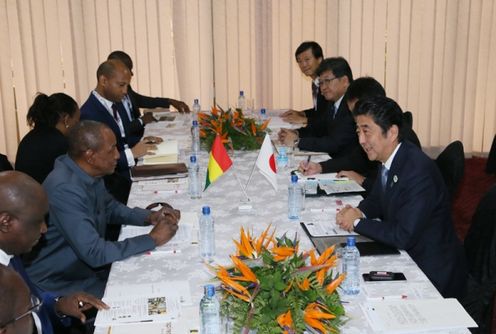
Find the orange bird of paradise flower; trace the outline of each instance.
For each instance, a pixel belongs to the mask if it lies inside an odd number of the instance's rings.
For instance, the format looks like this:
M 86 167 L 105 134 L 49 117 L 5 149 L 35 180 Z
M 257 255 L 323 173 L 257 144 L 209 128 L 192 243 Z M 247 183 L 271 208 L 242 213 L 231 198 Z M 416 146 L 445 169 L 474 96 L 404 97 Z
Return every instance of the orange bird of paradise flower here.
M 322 269 L 318 270 L 316 274 L 317 281 L 321 285 L 323 285 L 326 274 L 329 268 L 335 265 L 337 259 L 336 255 L 332 255 L 334 251 L 335 246 L 333 246 L 328 248 L 323 252 L 319 258 L 316 258 L 314 250 L 310 251 L 310 261 L 312 266 L 322 266 Z
M 335 318 L 335 315 L 331 314 L 323 305 L 315 303 L 311 303 L 304 309 L 304 319 L 305 323 L 313 328 L 320 330 L 320 332 L 325 334 L 328 333 L 329 329 L 322 321 Z
M 238 256 L 243 256 L 247 258 L 254 259 L 259 257 L 263 249 L 267 249 L 274 240 L 275 228 L 270 236 L 268 234 L 272 225 L 269 225 L 256 240 L 247 232 L 244 231 L 243 227 L 241 227 L 240 236 L 240 241 L 233 240 L 237 248 L 237 252 Z
M 280 314 L 277 318 L 277 321 L 280 327 L 284 330 L 283 334 L 294 334 L 295 332 L 293 328 L 293 322 L 290 310 L 289 310 L 285 313 Z
M 346 274 L 344 273 L 342 274 L 341 274 L 334 280 L 326 286 L 326 292 L 330 294 L 332 294 L 345 278 L 346 276 Z
M 271 251 L 273 255 L 273 259 L 277 262 L 282 261 L 291 256 L 297 253 L 298 246 L 294 247 L 282 246 L 278 246 L 280 247 L 273 247 Z

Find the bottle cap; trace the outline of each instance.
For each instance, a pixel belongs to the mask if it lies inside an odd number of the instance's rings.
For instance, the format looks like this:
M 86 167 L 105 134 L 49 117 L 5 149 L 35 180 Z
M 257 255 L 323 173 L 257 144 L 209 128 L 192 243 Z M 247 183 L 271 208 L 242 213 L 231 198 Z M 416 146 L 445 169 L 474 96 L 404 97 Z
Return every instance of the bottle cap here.
M 347 246 L 351 246 L 349 247 L 355 246 L 355 237 L 353 236 L 349 236 L 351 237 L 347 237 Z
M 194 99 L 194 104 L 198 104 L 199 102 L 199 100 L 198 99 Z
M 209 206 L 203 206 L 202 209 L 202 214 L 205 215 L 209 215 L 211 211 Z
M 198 126 L 198 121 L 197 120 L 193 120 L 192 123 L 193 126 Z
M 292 174 L 291 177 L 291 183 L 297 183 L 298 181 L 298 176 L 296 174 Z
M 196 163 L 197 160 L 196 155 L 191 155 L 190 158 L 190 162 L 192 163 Z
M 240 96 L 244 96 L 244 91 L 241 90 L 239 94 Z
M 213 297 L 215 294 L 215 289 L 214 285 L 209 284 L 204 286 L 204 294 L 209 297 Z

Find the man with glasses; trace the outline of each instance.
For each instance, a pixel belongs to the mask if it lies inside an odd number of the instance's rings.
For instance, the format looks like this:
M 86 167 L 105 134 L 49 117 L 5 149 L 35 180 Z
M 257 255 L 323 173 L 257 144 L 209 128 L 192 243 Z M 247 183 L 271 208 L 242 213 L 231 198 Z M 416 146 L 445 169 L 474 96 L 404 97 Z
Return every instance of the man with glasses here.
M 319 78 L 320 91 L 327 101 L 333 101 L 329 105 L 326 112 L 326 129 L 325 134 L 318 136 L 301 136 L 297 130 L 282 129 L 279 135 L 279 140 L 284 144 L 290 146 L 295 145 L 301 150 L 321 152 L 326 152 L 333 158 L 345 155 L 358 145 L 355 130 L 355 124 L 344 98 L 348 87 L 353 80 L 352 71 L 347 61 L 341 57 L 329 58 L 322 61 L 316 72 Z
M 28 287 L 17 273 L 0 264 L 0 334 L 31 334 L 33 331 L 33 319 L 31 314 L 41 308 L 42 302 L 35 297 L 31 298 Z
M 46 232 L 45 216 L 48 211 L 48 204 L 47 197 L 42 187 L 33 179 L 27 175 L 16 171 L 0 172 L 0 265 L 9 267 L 18 273 L 29 288 L 32 295 L 44 302 L 43 306 L 36 310 L 31 311 L 36 312 L 35 323 L 38 333 L 48 334 L 53 333 L 53 324 L 62 322 L 66 325 L 70 324 L 69 318 L 63 318 L 67 315 L 77 318 L 83 322 L 87 319 L 83 312 L 93 307 L 100 309 L 107 307 L 104 303 L 89 294 L 78 292 L 59 298 L 60 295 L 38 289 L 31 281 L 25 271 L 19 255 L 30 252 L 33 247 L 37 244 L 42 234 Z M 0 292 L 2 301 L 5 295 Z

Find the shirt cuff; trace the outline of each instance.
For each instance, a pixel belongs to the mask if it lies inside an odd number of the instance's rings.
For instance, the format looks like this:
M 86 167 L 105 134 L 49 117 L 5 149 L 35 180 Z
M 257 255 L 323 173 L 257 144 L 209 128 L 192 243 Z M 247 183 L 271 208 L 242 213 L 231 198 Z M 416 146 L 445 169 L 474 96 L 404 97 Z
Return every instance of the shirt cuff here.
M 131 149 L 127 148 L 124 151 L 126 156 L 127 162 L 129 167 L 134 167 L 136 163 L 133 155 Z
M 354 220 L 353 225 L 355 227 L 356 227 L 362 218 L 358 218 Z
M 141 125 L 144 125 L 143 120 L 140 118 L 138 118 L 138 122 L 139 121 Z

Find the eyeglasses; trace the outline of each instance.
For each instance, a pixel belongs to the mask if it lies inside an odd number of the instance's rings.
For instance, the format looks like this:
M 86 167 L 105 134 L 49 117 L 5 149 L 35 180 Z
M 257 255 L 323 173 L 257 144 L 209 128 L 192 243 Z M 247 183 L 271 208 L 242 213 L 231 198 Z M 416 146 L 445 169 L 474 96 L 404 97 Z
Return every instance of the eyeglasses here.
M 8 326 L 9 325 L 14 323 L 30 315 L 34 312 L 38 312 L 42 305 L 43 305 L 43 301 L 41 300 L 37 297 L 33 295 L 31 295 L 31 305 L 32 305 L 27 311 L 20 315 L 2 324 L 0 324 L 0 329 L 2 329 Z
M 329 85 L 333 80 L 338 79 L 340 78 L 337 77 L 333 77 L 331 78 L 327 78 L 319 79 L 319 86 L 325 85 Z

